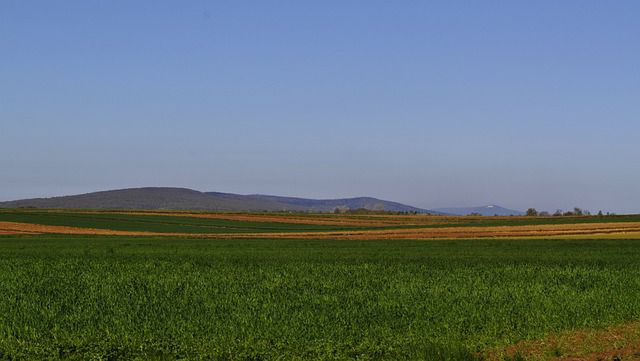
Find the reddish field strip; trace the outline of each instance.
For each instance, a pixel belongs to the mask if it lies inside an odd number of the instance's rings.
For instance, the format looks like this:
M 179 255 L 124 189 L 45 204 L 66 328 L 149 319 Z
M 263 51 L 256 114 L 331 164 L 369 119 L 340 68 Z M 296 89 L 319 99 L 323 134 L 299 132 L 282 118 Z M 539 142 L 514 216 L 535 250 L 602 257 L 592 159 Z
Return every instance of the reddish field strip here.
M 38 233 L 32 232 L 19 231 L 5 230 L 0 230 L 0 235 L 6 235 L 23 234 L 36 234 Z
M 5 235 L 26 234 L 37 234 L 37 232 L 23 230 L 19 229 L 25 227 L 17 227 L 17 228 L 13 226 L 3 227 L 4 222 L 0 222 L 0 235 Z
M 108 212 L 108 214 L 135 215 L 164 216 L 197 218 L 235 221 L 266 222 L 299 224 L 320 225 L 353 226 L 372 227 L 395 226 L 430 225 L 446 224 L 457 223 L 456 217 L 448 217 L 417 215 L 400 216 L 388 215 L 363 216 L 327 215 L 328 214 L 310 216 L 266 214 L 244 214 L 222 213 L 200 213 L 178 212 L 137 212 Z M 91 211 L 81 211 L 73 213 L 86 214 L 104 214 L 107 212 Z
M 327 239 L 358 239 L 362 240 L 373 239 L 420 239 L 503 237 L 559 236 L 574 235 L 608 234 L 631 232 L 640 232 L 640 222 L 630 222 L 626 223 L 613 223 L 557 225 L 515 226 L 483 227 L 458 227 L 424 228 L 381 230 L 349 231 L 312 232 L 271 233 L 265 234 L 245 233 L 236 235 L 239 238 L 304 238 Z
M 487 353 L 486 357 L 487 361 L 498 361 L 507 358 L 515 359 L 517 354 L 526 360 L 587 361 L 593 361 L 614 360 L 614 356 L 624 361 L 632 360 L 636 361 L 640 360 L 640 322 L 626 324 L 597 330 L 584 330 L 556 335 L 552 335 L 541 340 L 523 341 L 503 349 L 492 350 Z
M 293 214 L 283 214 L 273 213 L 269 214 L 255 213 L 214 213 L 183 211 L 109 211 L 79 210 L 71 213 L 80 214 L 104 214 L 181 217 L 227 220 L 232 221 L 267 222 L 319 225 L 375 227 L 396 226 L 418 226 L 447 225 L 455 226 L 461 222 L 478 221 L 485 221 L 489 218 L 493 221 L 531 220 L 531 217 L 521 216 L 494 216 L 490 217 L 476 216 L 445 216 L 369 214 L 362 215 L 344 214 L 311 214 L 307 215 Z M 55 213 L 70 213 L 70 210 L 47 210 L 44 212 Z
M 5 232 L 11 232 L 5 234 L 36 233 L 67 234 L 90 235 L 111 235 L 134 236 L 184 236 L 189 234 L 179 233 L 166 233 L 137 231 L 123 231 L 104 229 L 86 228 L 62 226 L 55 226 L 35 224 L 14 222 L 0 222 L 0 229 Z
M 276 232 L 254 233 L 169 233 L 142 231 L 123 231 L 104 229 L 57 226 L 12 222 L 0 222 L 0 230 L 12 232 L 25 232 L 67 234 L 140 236 L 169 236 L 219 238 L 266 238 L 299 239 L 346 239 L 365 240 L 388 239 L 427 239 L 452 238 L 519 237 L 563 236 L 580 235 L 608 235 L 640 232 L 640 222 L 599 223 L 585 224 L 542 225 L 528 226 L 471 227 L 416 228 L 406 229 L 349 231 L 305 232 Z

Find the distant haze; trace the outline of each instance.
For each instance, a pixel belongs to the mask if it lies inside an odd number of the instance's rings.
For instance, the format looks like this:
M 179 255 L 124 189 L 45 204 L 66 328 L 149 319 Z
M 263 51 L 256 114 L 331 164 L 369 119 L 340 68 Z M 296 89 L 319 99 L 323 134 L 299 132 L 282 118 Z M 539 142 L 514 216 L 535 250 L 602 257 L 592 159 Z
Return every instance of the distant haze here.
M 246 194 L 272 194 L 312 198 L 379 197 L 427 209 L 495 204 L 520 211 L 532 206 L 541 210 L 580 208 L 625 213 L 640 213 L 640 34 L 640 1 L 431 2 L 345 1 L 211 2 L 71 2 L 36 1 L 3 2 L 0 9 L 0 200 L 76 194 L 116 188 L 163 186 Z

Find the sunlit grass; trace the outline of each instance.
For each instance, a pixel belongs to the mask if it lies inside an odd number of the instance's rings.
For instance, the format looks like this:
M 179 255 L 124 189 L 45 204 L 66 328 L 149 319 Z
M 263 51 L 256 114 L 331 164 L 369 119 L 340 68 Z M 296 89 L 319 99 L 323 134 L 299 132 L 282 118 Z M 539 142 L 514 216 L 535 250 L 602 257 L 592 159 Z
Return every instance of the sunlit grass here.
M 472 359 L 488 348 L 508 345 L 523 339 L 536 339 L 552 332 L 612 325 L 640 318 L 640 242 L 627 240 L 330 241 L 294 240 L 212 240 L 153 238 L 42 236 L 1 236 L 0 241 L 0 350 L 4 358 L 39 359 L 47 358 L 188 359 L 430 359 L 439 360 Z

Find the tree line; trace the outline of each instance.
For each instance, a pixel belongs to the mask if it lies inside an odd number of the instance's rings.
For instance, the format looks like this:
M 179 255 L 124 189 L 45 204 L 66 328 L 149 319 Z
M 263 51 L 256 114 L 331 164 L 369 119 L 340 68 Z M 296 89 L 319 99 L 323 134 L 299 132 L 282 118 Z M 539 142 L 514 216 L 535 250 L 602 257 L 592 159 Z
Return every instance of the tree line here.
M 545 211 L 538 211 L 534 208 L 529 208 L 526 212 L 526 216 L 557 216 L 555 217 L 564 216 L 590 216 L 593 214 L 588 210 L 584 210 L 578 207 L 574 207 L 574 209 L 569 211 L 564 211 L 560 209 L 556 210 L 553 214 Z M 608 212 L 604 214 L 601 209 L 596 215 L 600 217 L 607 216 L 611 216 L 616 214 Z

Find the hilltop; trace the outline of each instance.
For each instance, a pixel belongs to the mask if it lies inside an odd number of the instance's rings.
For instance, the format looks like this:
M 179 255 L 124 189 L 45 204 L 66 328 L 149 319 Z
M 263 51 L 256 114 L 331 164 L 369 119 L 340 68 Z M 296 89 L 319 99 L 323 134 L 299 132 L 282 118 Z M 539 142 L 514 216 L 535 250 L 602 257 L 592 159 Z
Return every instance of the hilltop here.
M 236 211 L 289 211 L 312 212 L 330 212 L 336 209 L 364 209 L 378 211 L 431 213 L 437 214 L 437 212 L 370 197 L 362 197 L 324 200 L 266 195 L 243 195 L 230 193 L 212 192 L 205 192 L 184 188 L 156 187 L 145 187 L 103 191 L 84 194 L 46 198 L 37 198 L 0 202 L 0 208 L 59 208 L 82 209 L 148 209 L 185 210 Z
M 363 209 L 377 211 L 408 212 L 425 213 L 439 213 L 433 211 L 419 208 L 395 202 L 383 200 L 371 197 L 361 197 L 334 199 L 314 199 L 291 197 L 287 197 L 268 195 L 248 195 L 243 197 L 256 201 L 275 202 L 279 204 L 285 204 L 289 207 L 297 209 L 302 209 L 313 212 L 330 212 L 336 209 L 352 209 L 350 210 Z M 208 194 L 216 195 L 225 193 L 217 193 L 209 192 Z

